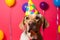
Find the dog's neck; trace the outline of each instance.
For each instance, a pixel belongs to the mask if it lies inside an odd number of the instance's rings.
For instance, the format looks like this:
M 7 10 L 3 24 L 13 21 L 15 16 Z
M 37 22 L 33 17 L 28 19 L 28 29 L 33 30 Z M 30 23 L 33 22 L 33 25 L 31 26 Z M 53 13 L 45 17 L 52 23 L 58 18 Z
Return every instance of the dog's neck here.
M 37 34 L 37 39 L 30 39 L 33 40 L 43 40 L 41 33 L 39 31 L 35 34 Z M 25 31 L 25 34 L 28 35 L 27 31 Z

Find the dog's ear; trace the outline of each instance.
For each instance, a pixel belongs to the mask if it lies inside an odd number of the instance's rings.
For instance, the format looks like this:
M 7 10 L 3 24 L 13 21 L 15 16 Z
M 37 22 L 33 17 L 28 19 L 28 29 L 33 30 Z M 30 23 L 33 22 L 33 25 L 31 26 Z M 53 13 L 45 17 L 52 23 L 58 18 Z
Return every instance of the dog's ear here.
M 43 30 L 46 28 L 48 28 L 49 24 L 45 18 L 43 16 L 42 18 L 42 22 Z
M 24 23 L 24 19 L 19 25 L 19 26 L 21 30 L 24 30 L 24 25 L 23 21 Z
M 49 26 L 49 24 L 45 18 L 40 14 L 39 15 L 40 19 L 41 18 L 43 30 Z

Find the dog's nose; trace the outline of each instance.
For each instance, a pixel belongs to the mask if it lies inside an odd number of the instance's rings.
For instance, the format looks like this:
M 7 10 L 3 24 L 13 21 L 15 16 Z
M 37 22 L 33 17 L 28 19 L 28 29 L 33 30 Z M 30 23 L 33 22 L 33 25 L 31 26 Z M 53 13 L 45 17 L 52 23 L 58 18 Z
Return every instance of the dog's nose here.
M 30 22 L 29 25 L 32 26 L 37 24 L 34 22 Z
M 36 25 L 35 21 L 34 23 L 33 21 L 32 25 Z

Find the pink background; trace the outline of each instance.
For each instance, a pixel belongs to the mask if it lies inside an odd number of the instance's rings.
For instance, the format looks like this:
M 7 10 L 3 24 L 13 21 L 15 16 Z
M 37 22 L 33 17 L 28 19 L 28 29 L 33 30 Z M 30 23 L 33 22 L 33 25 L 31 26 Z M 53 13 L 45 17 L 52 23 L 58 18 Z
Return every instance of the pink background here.
M 20 36 L 20 35 L 22 32 L 23 31 L 19 29 L 19 23 L 23 20 L 24 14 L 24 12 L 22 10 L 22 5 L 26 2 L 28 1 L 26 0 L 16 0 L 16 3 L 14 7 L 10 8 L 6 5 L 4 0 L 0 0 L 0 29 L 2 29 L 4 33 L 4 37 L 5 35 L 4 40 L 10 40 L 10 33 L 9 29 L 10 19 L 11 21 L 12 33 L 12 39 L 15 40 L 19 40 Z M 44 15 L 48 22 L 49 22 L 50 26 L 46 29 L 45 29 L 43 33 L 44 33 L 44 40 L 56 40 L 57 37 L 56 32 L 56 26 L 57 28 L 56 21 L 56 8 L 53 3 L 53 0 L 46 0 L 44 1 L 48 3 L 49 7 L 49 8 L 46 12 L 45 10 L 45 14 L 43 14 L 41 8 L 40 10 L 39 3 L 45 0 L 34 0 L 33 1 L 33 2 L 36 7 L 41 14 Z M 11 15 L 11 20 L 10 18 L 10 13 Z

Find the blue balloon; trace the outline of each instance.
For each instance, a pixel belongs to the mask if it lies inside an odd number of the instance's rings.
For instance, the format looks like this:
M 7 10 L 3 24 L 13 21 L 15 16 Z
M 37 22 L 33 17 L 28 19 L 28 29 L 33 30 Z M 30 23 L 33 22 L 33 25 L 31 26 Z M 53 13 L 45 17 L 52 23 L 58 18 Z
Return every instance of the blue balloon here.
M 28 5 L 28 3 L 24 3 L 22 7 L 22 10 L 25 12 Z
M 60 7 L 60 0 L 54 0 L 54 4 L 55 6 Z

